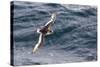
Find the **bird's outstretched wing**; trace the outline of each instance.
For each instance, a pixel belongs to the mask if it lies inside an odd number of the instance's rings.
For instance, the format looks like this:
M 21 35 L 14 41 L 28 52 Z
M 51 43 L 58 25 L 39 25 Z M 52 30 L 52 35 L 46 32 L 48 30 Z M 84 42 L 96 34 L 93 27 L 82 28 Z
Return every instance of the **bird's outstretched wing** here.
M 54 23 L 56 19 L 56 13 L 53 13 L 51 17 L 50 21 L 48 21 L 45 25 L 45 29 L 46 27 L 48 31 L 47 31 L 46 35 L 48 35 L 52 33 L 53 32 L 52 27 L 52 26 Z
M 38 48 L 42 46 L 44 41 L 44 34 L 41 33 L 39 36 L 39 38 L 38 42 L 33 49 L 33 52 L 35 52 Z
M 54 23 L 56 19 L 56 13 L 53 13 L 51 16 L 50 21 L 48 21 L 45 25 L 38 29 L 37 28 L 37 33 L 41 33 L 41 32 L 46 34 L 47 35 L 51 34 L 53 32 L 52 27 L 52 26 Z
M 49 27 L 50 26 L 55 22 L 56 18 L 56 13 L 53 13 L 51 17 L 50 21 L 48 21 L 45 25 L 45 27 Z

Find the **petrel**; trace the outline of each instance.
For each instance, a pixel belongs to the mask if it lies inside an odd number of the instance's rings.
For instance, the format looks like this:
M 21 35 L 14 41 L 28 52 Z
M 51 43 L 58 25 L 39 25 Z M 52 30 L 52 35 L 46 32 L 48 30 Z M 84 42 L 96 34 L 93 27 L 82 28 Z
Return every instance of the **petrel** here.
M 37 28 L 37 33 L 41 34 L 39 35 L 39 39 L 37 43 L 33 49 L 33 52 L 35 52 L 38 48 L 44 44 L 44 39 L 46 35 L 49 35 L 53 33 L 52 26 L 54 23 L 56 19 L 56 14 L 58 13 L 53 13 L 51 16 L 51 18 L 45 25 L 38 29 Z

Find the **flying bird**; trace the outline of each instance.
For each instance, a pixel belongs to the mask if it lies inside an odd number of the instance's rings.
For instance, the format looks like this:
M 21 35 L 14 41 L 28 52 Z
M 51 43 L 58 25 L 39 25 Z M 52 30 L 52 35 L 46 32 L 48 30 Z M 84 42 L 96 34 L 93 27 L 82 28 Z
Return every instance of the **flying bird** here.
M 58 13 L 53 13 L 51 16 L 51 18 L 45 25 L 38 29 L 37 28 L 37 33 L 41 34 L 39 35 L 39 39 L 37 43 L 33 49 L 33 53 L 34 52 L 44 44 L 44 40 L 46 35 L 49 35 L 53 33 L 52 26 L 54 23 L 56 19 L 56 14 Z

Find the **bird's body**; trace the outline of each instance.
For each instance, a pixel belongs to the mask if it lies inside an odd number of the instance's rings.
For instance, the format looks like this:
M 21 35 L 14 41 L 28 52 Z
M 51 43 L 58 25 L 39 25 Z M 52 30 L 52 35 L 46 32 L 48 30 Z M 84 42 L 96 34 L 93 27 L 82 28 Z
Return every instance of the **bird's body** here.
M 54 23 L 56 19 L 56 13 L 54 13 L 54 15 L 53 13 L 49 22 L 48 22 L 42 27 L 38 29 L 37 28 L 37 33 L 39 33 L 40 34 L 38 42 L 33 49 L 33 53 L 34 52 L 42 45 L 43 45 L 45 36 L 48 35 L 49 35 L 53 32 L 52 27 L 52 26 Z

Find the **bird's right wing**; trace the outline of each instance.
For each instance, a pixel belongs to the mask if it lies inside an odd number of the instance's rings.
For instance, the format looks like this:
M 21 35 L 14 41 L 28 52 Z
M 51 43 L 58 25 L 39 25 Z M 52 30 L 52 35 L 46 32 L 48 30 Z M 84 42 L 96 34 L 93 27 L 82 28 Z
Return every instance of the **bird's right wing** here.
M 56 13 L 53 13 L 51 16 L 51 17 L 50 21 L 47 22 L 44 27 L 49 31 L 45 34 L 47 35 L 51 34 L 53 32 L 52 27 L 52 26 L 54 23 L 56 19 Z
M 51 26 L 55 21 L 56 19 L 56 13 L 53 13 L 51 17 L 50 21 L 49 21 L 44 25 L 47 27 Z

